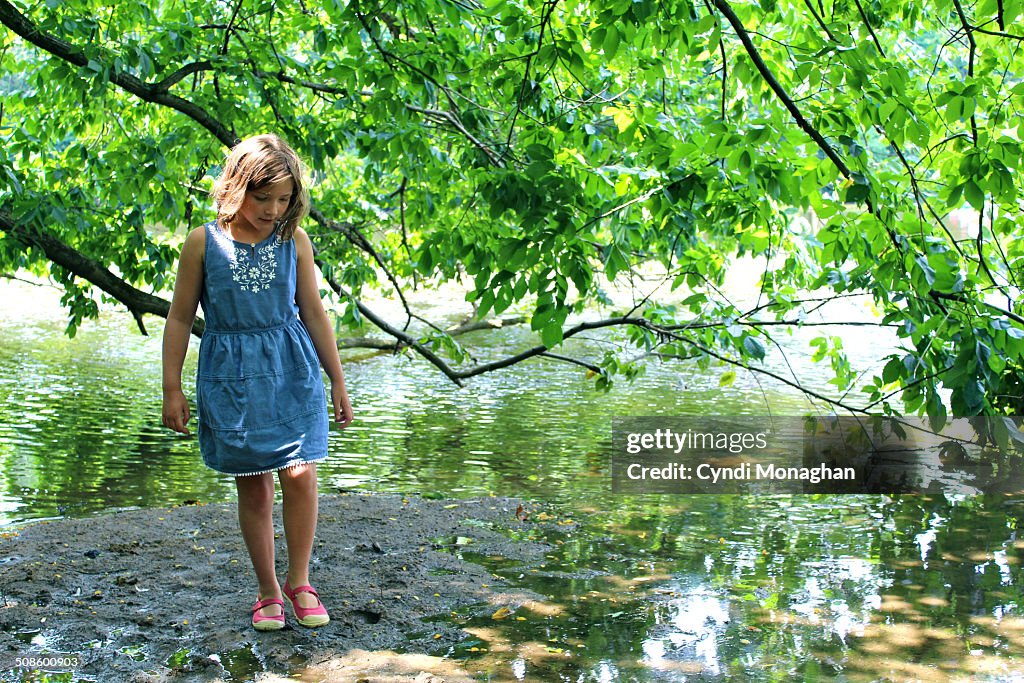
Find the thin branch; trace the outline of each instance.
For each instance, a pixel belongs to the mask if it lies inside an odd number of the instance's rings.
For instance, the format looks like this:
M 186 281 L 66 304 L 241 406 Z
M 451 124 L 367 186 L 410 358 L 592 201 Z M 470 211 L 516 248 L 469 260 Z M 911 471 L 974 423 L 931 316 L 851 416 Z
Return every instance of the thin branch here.
M 526 91 L 529 81 L 531 67 L 534 59 L 539 53 L 552 15 L 557 4 L 558 0 L 551 0 L 543 5 L 546 11 L 542 17 L 536 49 L 526 56 L 523 78 L 521 82 L 514 112 L 511 119 L 503 157 L 510 152 L 514 134 L 516 122 L 524 104 Z
M 871 37 L 880 55 L 885 59 L 886 56 L 881 44 L 870 23 L 867 15 L 860 1 L 861 0 L 855 0 L 856 5 L 863 21 L 868 30 Z
M 818 24 L 832 42 L 837 42 L 835 37 L 830 30 L 822 18 L 814 7 L 810 0 L 804 0 L 805 4 Z
M 224 41 L 220 53 L 222 55 L 226 55 L 229 45 L 230 37 L 234 30 L 235 22 L 245 0 L 239 0 L 236 4 L 228 24 L 224 30 Z
M 797 124 L 815 143 L 818 147 L 830 160 L 845 178 L 853 181 L 853 173 L 842 158 L 815 127 L 805 118 L 793 100 L 775 77 L 754 45 L 747 30 L 727 0 L 713 0 L 714 4 L 727 18 L 761 76 L 789 112 Z M 865 201 L 868 211 L 883 224 L 894 248 L 902 255 L 903 249 L 894 231 L 883 218 L 881 209 L 868 197 Z
M 899 329 L 901 325 L 893 323 L 880 323 L 869 321 L 846 321 L 810 322 L 799 320 L 789 320 L 761 321 L 757 320 L 743 321 L 738 320 L 728 323 L 720 321 L 700 323 L 693 322 L 668 326 L 664 326 L 665 329 L 702 329 L 720 327 L 724 327 L 728 324 L 759 328 L 769 326 L 822 327 L 834 326 L 849 327 L 870 327 Z
M 584 232 L 593 225 L 610 216 L 620 212 L 637 203 L 645 201 L 658 192 L 663 190 L 674 184 L 681 182 L 690 176 L 685 178 L 673 181 L 669 183 L 661 184 L 621 204 L 616 206 L 589 220 L 580 228 L 579 232 Z
M 915 386 L 940 376 L 951 370 L 955 366 L 951 365 L 920 378 L 909 383 L 901 386 L 897 389 L 865 406 L 865 410 L 869 410 L 879 404 L 886 401 L 895 395 Z
M 158 83 L 151 86 L 158 91 L 168 91 L 171 87 L 190 75 L 202 71 L 212 70 L 215 67 L 208 61 L 204 60 L 199 62 L 192 62 L 183 66 Z
M 502 157 L 468 131 L 457 115 L 449 111 L 425 108 L 410 104 L 405 104 L 408 110 L 425 115 L 448 124 L 484 153 L 492 165 L 500 168 L 505 165 Z
M 441 358 L 428 347 L 420 342 L 410 334 L 393 326 L 344 288 L 333 278 L 324 274 L 325 280 L 334 292 L 339 296 L 349 300 L 356 306 L 362 316 L 371 322 L 384 332 L 394 337 L 402 344 L 413 349 L 435 366 L 456 385 L 463 386 L 462 377 L 455 371 Z M 315 263 L 323 272 L 327 265 L 316 251 L 314 246 Z
M 967 37 L 969 46 L 968 77 L 973 79 L 977 47 L 972 28 L 967 19 L 960 0 L 954 0 L 954 6 L 959 19 Z M 979 213 L 978 234 L 976 240 L 976 249 L 978 257 L 978 263 L 993 284 L 998 286 L 985 258 L 984 251 L 984 205 Z M 970 119 L 971 132 L 973 144 L 977 147 L 979 139 L 978 127 L 976 113 L 972 112 Z
M 428 82 L 444 94 L 453 109 L 457 109 L 452 93 L 446 84 L 440 82 L 432 76 L 400 56 L 385 49 L 376 35 L 364 14 L 358 9 L 358 0 L 353 5 L 353 9 L 362 26 L 376 49 L 381 55 L 390 68 L 394 69 L 393 63 L 398 63 Z
M 985 301 L 970 301 L 960 294 L 953 294 L 931 290 L 928 295 L 937 300 L 945 300 L 954 301 L 965 304 L 974 304 L 979 305 L 1007 318 L 1023 326 L 1024 326 L 1024 318 L 1010 310 L 1001 308 Z
M 342 223 L 329 219 L 317 208 L 311 207 L 308 215 L 323 227 L 342 234 L 358 248 L 370 255 L 385 274 L 388 280 L 393 285 L 398 296 L 408 317 L 412 319 L 413 315 L 402 289 L 395 277 L 371 243 L 361 234 L 356 226 L 350 223 Z
M 782 303 L 773 300 L 756 306 L 743 314 L 744 317 L 749 316 L 764 309 L 776 307 L 801 305 L 807 303 L 816 303 L 821 305 L 815 308 L 818 308 L 837 299 L 853 298 L 869 296 L 867 292 L 849 292 L 826 297 L 818 297 L 793 300 L 789 302 Z
M 24 278 L 12 273 L 0 273 L 0 277 L 8 280 L 15 281 L 37 287 L 61 290 L 63 289 L 59 286 L 51 282 L 41 282 Z
M 502 318 L 495 318 L 484 320 L 478 320 L 472 319 L 459 325 L 443 330 L 431 325 L 436 330 L 455 338 L 473 331 L 488 330 L 495 330 L 526 323 L 528 319 L 524 316 L 509 316 Z M 405 346 L 400 341 L 369 337 L 346 337 L 337 339 L 339 348 L 364 348 L 395 352 L 402 350 Z
M 453 373 L 460 379 L 467 379 L 488 372 L 501 369 L 548 352 L 548 348 L 542 344 L 526 350 L 518 354 L 491 362 L 478 365 L 472 368 Z M 635 325 L 649 328 L 650 322 L 642 318 L 630 317 L 618 317 L 597 321 L 583 322 L 563 332 L 563 340 L 585 331 L 620 325 Z
M 767 376 L 795 389 L 806 395 L 853 413 L 869 414 L 867 410 L 849 405 L 826 396 L 804 386 L 798 382 L 791 380 L 772 371 L 747 364 L 720 354 L 689 338 L 658 327 L 645 320 L 647 328 L 688 345 L 709 356 L 730 365 Z
M 252 72 L 258 77 L 264 79 L 275 79 L 281 82 L 300 87 L 316 92 L 337 95 L 341 97 L 349 97 L 350 93 L 348 89 L 337 85 L 328 84 L 296 78 L 287 74 L 282 70 L 270 72 L 257 69 Z M 376 93 L 370 89 L 362 89 L 357 94 L 358 96 L 369 97 Z
M 961 131 L 961 132 L 954 133 L 940 140 L 928 148 L 914 166 L 919 166 L 924 160 L 926 158 L 930 161 L 932 161 L 932 154 L 937 148 L 955 140 L 970 136 L 965 132 Z
M 974 68 L 977 46 L 973 33 L 972 27 L 968 22 L 960 0 L 954 0 L 954 6 L 959 19 L 967 37 L 969 47 L 968 72 L 968 77 L 973 79 L 974 73 Z M 973 141 L 976 146 L 978 142 L 978 130 L 976 114 L 972 113 L 970 120 Z
M 581 360 L 559 354 L 546 352 L 539 354 L 540 357 L 549 358 L 572 364 L 578 365 L 595 374 L 599 374 L 601 370 L 598 366 Z
M 928 208 L 928 211 L 949 238 L 950 242 L 963 259 L 967 259 L 966 255 L 960 247 L 956 239 L 944 222 L 921 191 L 916 174 L 899 145 L 889 137 L 884 128 L 879 125 L 878 130 L 889 143 L 890 147 L 894 152 L 906 171 L 910 180 L 912 190 L 918 209 L 919 220 L 924 221 L 924 208 Z
M 981 33 L 986 35 L 1008 39 L 1020 42 L 1024 42 L 1024 35 L 1008 33 L 1004 30 L 996 31 L 989 30 L 979 26 L 972 26 L 969 28 L 974 32 Z
M 721 98 L 721 116 L 723 123 L 727 121 L 727 101 L 728 93 L 727 89 L 728 79 L 728 62 L 725 50 L 724 35 L 719 31 L 719 50 L 722 60 Z M 664 80 L 663 82 L 663 93 L 664 91 Z
M 472 317 L 465 321 L 455 326 L 448 328 L 445 332 L 451 336 L 458 336 L 469 332 L 483 330 L 495 329 L 522 324 L 529 320 L 524 316 L 508 316 L 503 318 L 493 318 L 485 320 L 477 320 Z

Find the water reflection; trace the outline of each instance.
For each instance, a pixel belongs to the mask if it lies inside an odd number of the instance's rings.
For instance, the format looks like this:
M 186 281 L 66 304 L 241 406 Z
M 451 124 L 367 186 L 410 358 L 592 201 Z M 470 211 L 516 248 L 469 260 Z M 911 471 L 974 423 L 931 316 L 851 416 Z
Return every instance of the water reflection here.
M 478 638 L 473 670 L 504 673 L 520 680 L 717 681 L 839 680 L 844 681 L 911 680 L 1013 680 L 1023 670 L 1024 620 L 1021 616 L 1020 553 L 1024 543 L 1016 539 L 1020 510 L 1000 499 L 951 501 L 918 497 L 890 500 L 874 496 L 792 497 L 694 496 L 675 509 L 654 513 L 635 500 L 618 511 L 589 517 L 582 528 L 568 535 L 553 528 L 534 531 L 557 548 L 538 569 L 494 566 L 493 570 L 546 597 L 543 610 L 524 605 L 525 620 L 507 626 L 479 614 L 463 627 Z M 930 529 L 940 561 L 925 567 L 915 530 Z M 943 548 L 959 548 L 965 557 L 953 558 Z

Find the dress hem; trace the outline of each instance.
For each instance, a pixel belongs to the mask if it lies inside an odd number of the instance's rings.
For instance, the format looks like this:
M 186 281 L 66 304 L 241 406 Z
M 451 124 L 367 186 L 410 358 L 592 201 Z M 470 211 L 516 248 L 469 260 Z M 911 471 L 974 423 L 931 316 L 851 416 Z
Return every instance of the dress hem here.
M 321 462 L 327 459 L 328 455 L 319 458 L 297 462 L 293 462 L 285 465 L 264 470 L 244 473 L 239 473 L 225 472 L 209 467 L 213 470 L 218 473 L 234 477 L 240 477 L 259 476 L 265 474 L 272 473 L 291 468 Z

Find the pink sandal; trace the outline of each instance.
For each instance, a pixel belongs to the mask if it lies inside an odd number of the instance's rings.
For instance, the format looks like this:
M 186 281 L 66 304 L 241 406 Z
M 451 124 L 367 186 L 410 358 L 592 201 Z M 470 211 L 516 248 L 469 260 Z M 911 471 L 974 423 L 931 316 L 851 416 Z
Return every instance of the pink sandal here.
M 298 623 L 306 627 L 311 628 L 326 625 L 330 620 L 328 614 L 317 593 L 309 584 L 292 589 L 287 580 L 282 590 L 291 605 Z M 308 593 L 317 598 L 318 603 L 316 607 L 308 608 L 300 606 L 296 598 L 298 593 Z
M 258 600 L 252 609 L 252 624 L 255 629 L 259 631 L 275 631 L 284 628 L 285 624 L 285 618 L 283 608 L 284 602 L 279 598 L 266 598 L 268 599 Z M 259 613 L 262 609 L 275 604 L 281 606 L 283 612 L 279 615 L 269 616 L 264 616 Z

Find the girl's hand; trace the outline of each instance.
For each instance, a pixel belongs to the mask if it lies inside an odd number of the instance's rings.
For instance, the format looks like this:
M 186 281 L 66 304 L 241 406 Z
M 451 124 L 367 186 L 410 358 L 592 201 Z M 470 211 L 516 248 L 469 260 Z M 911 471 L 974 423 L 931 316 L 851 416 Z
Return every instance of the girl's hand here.
M 188 436 L 190 433 L 186 426 L 190 418 L 190 410 L 188 401 L 182 391 L 178 390 L 164 391 L 162 417 L 162 421 L 164 426 L 174 431 Z
M 344 429 L 353 421 L 354 417 L 353 410 L 343 382 L 332 382 L 331 394 L 334 413 L 334 418 L 340 429 Z

